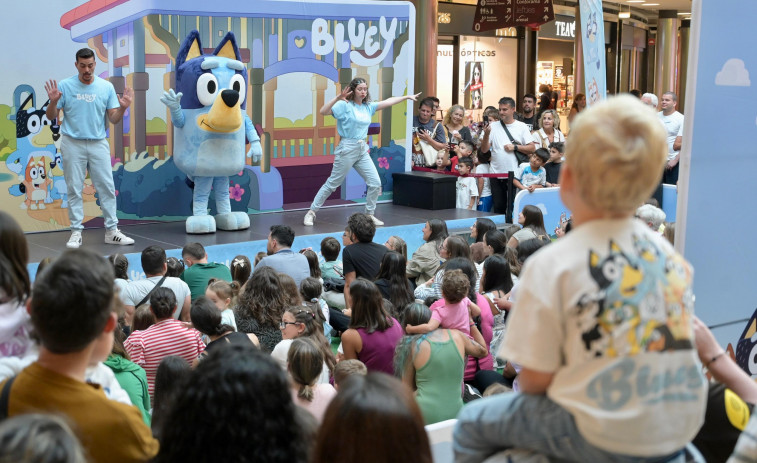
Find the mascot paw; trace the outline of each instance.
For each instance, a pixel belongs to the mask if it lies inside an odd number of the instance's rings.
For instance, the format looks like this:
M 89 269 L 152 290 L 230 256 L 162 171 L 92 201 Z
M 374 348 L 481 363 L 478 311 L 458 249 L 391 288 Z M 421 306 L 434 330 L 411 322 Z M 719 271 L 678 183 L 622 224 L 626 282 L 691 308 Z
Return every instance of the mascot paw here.
M 186 233 L 191 234 L 202 234 L 215 233 L 216 229 L 216 223 L 213 217 L 208 215 L 203 216 L 192 216 L 187 218 L 186 225 Z
M 60 207 L 61 208 L 68 208 L 68 204 L 67 200 L 62 200 Z
M 239 211 L 216 215 L 215 219 L 219 229 L 232 231 L 235 230 L 242 230 L 250 227 L 250 222 L 249 215 L 244 212 Z

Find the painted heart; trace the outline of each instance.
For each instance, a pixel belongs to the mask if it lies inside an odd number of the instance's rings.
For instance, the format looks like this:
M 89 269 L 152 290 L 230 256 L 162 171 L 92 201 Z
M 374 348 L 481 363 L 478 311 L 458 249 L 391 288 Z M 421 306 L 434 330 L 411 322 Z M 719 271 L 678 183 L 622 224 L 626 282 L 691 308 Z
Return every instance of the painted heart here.
M 306 42 L 306 38 L 304 37 L 295 37 L 294 42 L 294 43 L 296 47 L 301 49 L 305 46 Z

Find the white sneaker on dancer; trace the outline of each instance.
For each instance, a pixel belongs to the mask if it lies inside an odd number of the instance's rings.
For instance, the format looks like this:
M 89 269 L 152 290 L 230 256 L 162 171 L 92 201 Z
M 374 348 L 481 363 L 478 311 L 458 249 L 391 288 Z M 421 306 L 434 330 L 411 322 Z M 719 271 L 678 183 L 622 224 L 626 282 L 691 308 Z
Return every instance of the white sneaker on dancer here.
M 315 219 L 316 215 L 314 211 L 310 210 L 306 213 L 303 222 L 305 226 L 313 226 L 314 224 Z
M 370 214 L 369 214 L 372 220 L 376 226 L 384 226 L 384 222 L 375 217 L 374 215 Z
M 130 245 L 134 244 L 134 240 L 128 237 L 121 232 L 117 229 L 112 230 L 106 230 L 104 241 L 107 244 L 126 245 Z
M 70 237 L 65 246 L 70 249 L 76 249 L 80 247 L 82 243 L 82 238 L 81 231 L 77 230 L 73 230 Z

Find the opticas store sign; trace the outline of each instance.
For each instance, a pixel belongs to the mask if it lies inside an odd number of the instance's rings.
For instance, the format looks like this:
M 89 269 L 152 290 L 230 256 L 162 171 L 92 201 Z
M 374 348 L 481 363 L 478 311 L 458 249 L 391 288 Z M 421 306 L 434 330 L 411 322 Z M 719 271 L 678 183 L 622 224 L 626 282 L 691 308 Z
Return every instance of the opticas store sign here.
M 571 16 L 561 15 L 555 15 L 555 20 L 544 24 L 539 29 L 539 38 L 557 39 L 575 41 L 575 18 Z

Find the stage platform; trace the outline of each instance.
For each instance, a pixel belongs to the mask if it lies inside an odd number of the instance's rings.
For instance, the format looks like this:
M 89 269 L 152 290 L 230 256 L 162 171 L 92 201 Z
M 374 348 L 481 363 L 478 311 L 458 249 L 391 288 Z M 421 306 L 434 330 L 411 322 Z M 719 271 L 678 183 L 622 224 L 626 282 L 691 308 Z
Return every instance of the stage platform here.
M 306 210 L 288 211 L 250 215 L 251 225 L 247 230 L 231 232 L 219 231 L 214 234 L 198 235 L 185 234 L 185 221 L 121 226 L 122 231 L 136 241 L 133 246 L 120 246 L 104 244 L 104 229 L 85 229 L 82 233 L 84 247 L 95 251 L 105 256 L 116 253 L 125 254 L 130 263 L 130 278 L 135 279 L 145 278 L 141 271 L 140 254 L 147 246 L 157 245 L 163 247 L 169 256 L 181 257 L 181 249 L 186 243 L 199 242 L 205 247 L 211 261 L 228 263 L 235 255 L 244 254 L 252 260 L 257 252 L 266 251 L 266 241 L 271 225 L 284 224 L 293 228 L 296 236 L 293 249 L 298 250 L 309 246 L 318 252 L 321 240 L 326 236 L 333 236 L 341 242 L 341 237 L 350 214 L 364 211 L 364 205 L 325 207 L 318 212 L 314 227 L 305 227 L 302 222 Z M 407 242 L 409 255 L 422 243 L 422 226 L 429 218 L 438 218 L 446 221 L 450 232 L 463 232 L 473 224 L 477 217 L 491 217 L 499 227 L 504 225 L 505 219 L 503 215 L 458 209 L 428 210 L 387 204 L 377 205 L 376 216 L 386 223 L 384 227 L 378 227 L 375 241 L 382 243 L 391 235 L 401 236 Z M 67 231 L 27 234 L 30 256 L 29 268 L 31 275 L 35 275 L 38 262 L 47 257 L 56 257 L 66 250 L 65 244 L 71 232 Z

